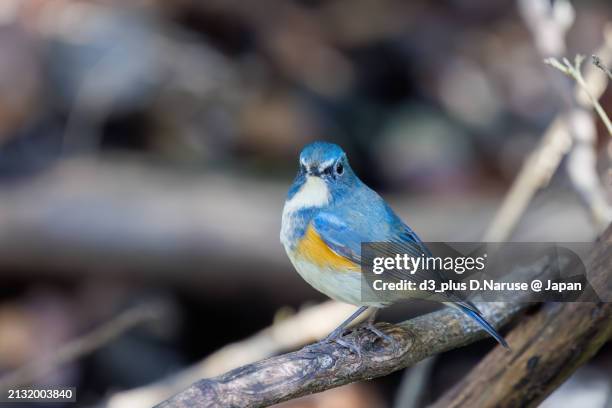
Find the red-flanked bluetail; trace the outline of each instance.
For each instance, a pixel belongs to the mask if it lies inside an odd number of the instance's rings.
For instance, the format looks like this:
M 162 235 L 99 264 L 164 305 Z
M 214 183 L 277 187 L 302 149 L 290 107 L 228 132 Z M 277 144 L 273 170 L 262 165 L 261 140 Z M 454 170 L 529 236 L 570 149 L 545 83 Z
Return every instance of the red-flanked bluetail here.
M 359 179 L 349 165 L 345 152 L 337 145 L 324 142 L 314 142 L 302 150 L 299 160 L 299 171 L 288 193 L 283 212 L 280 238 L 292 263 L 300 275 L 317 290 L 336 300 L 361 307 L 326 339 L 343 344 L 342 335 L 347 325 L 369 307 L 379 309 L 389 304 L 363 302 L 361 294 L 361 243 L 366 242 L 393 242 L 410 251 L 427 252 L 419 237 L 400 219 L 383 199 Z M 449 306 L 457 308 L 471 317 L 502 345 L 508 347 L 504 339 L 471 302 L 463 301 L 449 291 L 439 300 Z M 391 339 L 373 325 L 375 311 L 368 320 L 368 328 L 380 337 Z M 426 279 L 436 279 L 437 275 L 433 274 Z

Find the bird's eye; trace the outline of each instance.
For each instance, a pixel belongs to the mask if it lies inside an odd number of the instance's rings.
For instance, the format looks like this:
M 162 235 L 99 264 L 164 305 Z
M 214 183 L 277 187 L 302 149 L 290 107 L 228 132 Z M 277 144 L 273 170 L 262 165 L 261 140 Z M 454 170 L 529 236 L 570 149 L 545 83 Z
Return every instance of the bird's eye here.
M 335 171 L 338 176 L 342 175 L 344 171 L 344 167 L 342 163 L 340 162 L 338 162 L 335 167 Z

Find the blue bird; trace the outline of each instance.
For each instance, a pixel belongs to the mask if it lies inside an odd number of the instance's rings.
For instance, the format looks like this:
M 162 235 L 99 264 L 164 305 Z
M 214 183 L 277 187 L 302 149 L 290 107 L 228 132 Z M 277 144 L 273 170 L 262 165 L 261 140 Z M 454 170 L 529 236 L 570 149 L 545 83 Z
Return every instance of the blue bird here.
M 314 142 L 304 147 L 299 158 L 299 170 L 287 196 L 283 211 L 280 239 L 294 267 L 304 280 L 316 289 L 333 299 L 360 307 L 325 339 L 353 349 L 356 349 L 341 338 L 348 324 L 372 306 L 375 310 L 368 319 L 366 327 L 376 335 L 393 343 L 392 338 L 375 327 L 374 321 L 377 310 L 389 304 L 363 301 L 361 287 L 361 242 L 387 242 L 398 244 L 400 248 L 419 248 L 426 253 L 430 253 L 419 238 L 394 212 L 382 198 L 359 179 L 350 167 L 345 152 L 337 145 L 325 142 Z M 441 299 L 439 294 L 436 299 L 467 314 L 502 345 L 508 349 L 506 341 L 484 317 L 474 304 L 447 292 Z M 425 277 L 418 275 L 426 272 L 418 272 L 416 278 L 441 279 L 440 275 L 435 274 Z

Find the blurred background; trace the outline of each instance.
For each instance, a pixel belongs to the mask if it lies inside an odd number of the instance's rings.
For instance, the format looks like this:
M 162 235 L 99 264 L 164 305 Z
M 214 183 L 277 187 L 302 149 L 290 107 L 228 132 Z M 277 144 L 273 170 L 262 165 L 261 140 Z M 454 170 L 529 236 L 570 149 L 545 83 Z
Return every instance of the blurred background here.
M 115 394 L 152 383 L 189 367 L 227 344 L 242 340 L 326 298 L 303 282 L 288 261 L 279 242 L 280 218 L 285 195 L 296 171 L 300 147 L 314 139 L 340 143 L 361 179 L 382 194 L 425 241 L 479 241 L 524 161 L 566 102 L 554 84 L 555 70 L 545 65 L 515 1 L 284 0 L 135 1 L 1 0 L 0 9 L 0 383 L 22 366 L 18 379 L 39 384 L 77 386 L 79 406 L 111 406 Z M 598 231 L 562 165 L 546 188 L 535 196 L 510 239 L 528 241 L 593 241 Z M 404 388 L 410 370 L 286 403 L 284 407 L 393 407 Z M 594 407 L 612 404 L 612 350 L 609 345 L 545 402 L 544 406 L 569 406 L 576 401 Z M 495 345 L 489 339 L 445 354 L 426 365 L 416 407 L 435 401 Z M 604 23 L 612 21 L 612 4 L 603 0 L 575 2 L 575 20 L 567 35 L 567 55 L 594 53 L 603 43 Z M 598 170 L 610 198 L 610 149 L 605 128 L 599 120 L 593 146 Z M 60 361 L 48 362 L 58 350 L 110 323 L 111 337 L 88 337 L 90 347 Z M 401 321 L 432 309 L 430 304 L 410 304 L 385 311 L 380 320 Z M 261 346 L 255 359 L 292 348 Z M 612 90 L 600 99 L 605 110 L 612 113 Z

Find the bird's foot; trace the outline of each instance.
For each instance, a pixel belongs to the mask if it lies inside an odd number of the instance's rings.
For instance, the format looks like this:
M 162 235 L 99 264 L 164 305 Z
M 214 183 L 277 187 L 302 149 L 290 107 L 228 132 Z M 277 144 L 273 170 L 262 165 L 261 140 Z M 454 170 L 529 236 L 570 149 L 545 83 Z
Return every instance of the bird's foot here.
M 346 329 L 342 328 L 338 328 L 331 333 L 325 338 L 320 341 L 322 343 L 335 343 L 347 349 L 355 354 L 360 358 L 362 357 L 362 353 L 360 347 L 352 341 L 348 339 L 343 338 Z
M 364 325 L 364 329 L 369 331 L 379 338 L 388 343 L 395 353 L 399 349 L 399 345 L 397 340 L 392 336 L 385 333 L 376 327 L 373 322 L 369 322 Z
M 360 348 L 358 345 L 351 341 L 341 338 L 343 337 L 339 337 L 331 340 L 329 340 L 347 349 L 355 354 L 360 358 L 362 357 L 362 353 Z

